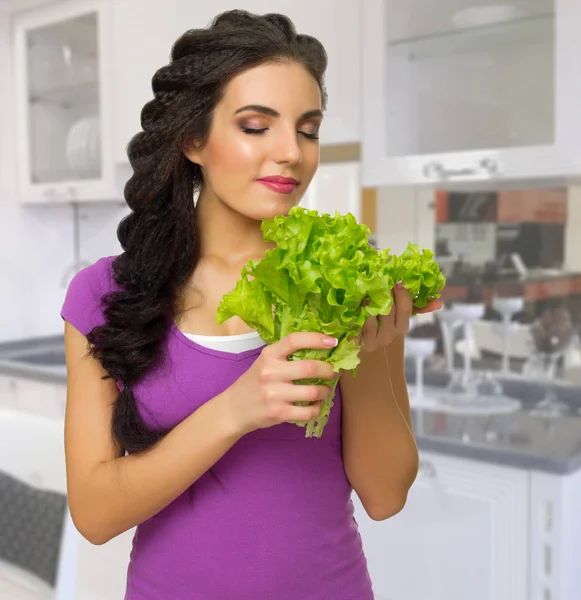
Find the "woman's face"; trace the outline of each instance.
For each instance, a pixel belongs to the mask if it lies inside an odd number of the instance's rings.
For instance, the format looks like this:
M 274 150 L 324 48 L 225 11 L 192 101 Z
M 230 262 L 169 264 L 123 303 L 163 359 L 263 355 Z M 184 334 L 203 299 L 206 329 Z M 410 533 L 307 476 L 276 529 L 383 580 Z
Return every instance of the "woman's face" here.
M 208 142 L 199 150 L 187 149 L 186 154 L 191 161 L 200 165 L 203 171 L 204 185 L 201 197 L 212 196 L 232 210 L 250 219 L 262 221 L 287 212 L 301 200 L 318 167 L 319 159 L 319 130 L 322 119 L 320 90 L 316 81 L 302 65 L 295 63 L 261 65 L 239 74 L 227 84 L 224 95 L 214 111 Z M 281 177 L 296 180 L 296 185 L 264 182 L 263 178 Z

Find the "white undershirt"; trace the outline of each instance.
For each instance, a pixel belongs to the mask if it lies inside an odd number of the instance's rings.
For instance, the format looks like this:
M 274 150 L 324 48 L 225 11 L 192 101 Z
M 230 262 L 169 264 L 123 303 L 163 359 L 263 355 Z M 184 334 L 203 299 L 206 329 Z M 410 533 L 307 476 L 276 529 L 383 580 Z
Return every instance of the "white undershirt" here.
M 228 336 L 212 336 L 184 333 L 186 337 L 198 344 L 211 349 L 233 353 L 238 353 L 257 348 L 266 344 L 260 336 L 258 332 L 250 332 L 250 333 Z

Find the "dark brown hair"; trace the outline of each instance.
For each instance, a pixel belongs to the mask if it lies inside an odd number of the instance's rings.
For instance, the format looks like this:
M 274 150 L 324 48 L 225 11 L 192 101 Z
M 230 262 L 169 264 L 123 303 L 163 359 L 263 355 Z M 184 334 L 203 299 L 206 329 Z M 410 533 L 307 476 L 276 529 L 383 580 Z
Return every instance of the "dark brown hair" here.
M 110 378 L 121 381 L 124 387 L 115 401 L 111 435 L 129 453 L 141 452 L 156 445 L 171 429 L 153 430 L 147 427 L 138 412 L 132 387 L 163 359 L 163 350 L 171 319 L 178 315 L 180 293 L 196 267 L 199 256 L 199 240 L 195 226 L 194 195 L 203 185 L 201 169 L 186 158 L 183 150 L 192 139 L 203 146 L 209 134 L 213 112 L 230 80 L 247 69 L 266 63 L 293 61 L 302 64 L 315 78 L 321 90 L 323 110 L 327 104 L 324 83 L 327 55 L 320 42 L 310 36 L 297 34 L 291 20 L 280 14 L 254 15 L 242 10 L 234 10 L 218 15 L 207 28 L 186 31 L 173 45 L 170 63 L 157 71 L 151 80 L 154 98 L 144 106 L 141 115 L 142 131 L 136 134 L 128 145 L 128 157 L 134 173 L 125 186 L 125 199 L 132 212 L 119 223 L 117 234 L 123 251 L 113 262 L 114 278 L 122 290 L 104 295 L 106 322 L 89 333 L 90 353 L 102 363 Z

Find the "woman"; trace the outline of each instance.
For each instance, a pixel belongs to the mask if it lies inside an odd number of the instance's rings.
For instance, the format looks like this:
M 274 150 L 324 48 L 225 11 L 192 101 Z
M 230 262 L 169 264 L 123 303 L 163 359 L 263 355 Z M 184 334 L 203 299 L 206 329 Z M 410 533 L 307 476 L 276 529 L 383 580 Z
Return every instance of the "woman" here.
M 77 274 L 69 287 L 63 308 L 68 381 L 65 438 L 69 504 L 76 528 L 93 544 L 102 544 L 137 525 L 127 578 L 126 600 L 366 600 L 374 597 L 349 494 L 354 487 L 371 519 L 385 519 L 401 510 L 417 471 L 417 450 L 413 436 L 403 368 L 403 341 L 413 304 L 405 289 L 395 290 L 396 307 L 387 318 L 369 320 L 363 330 L 362 360 L 357 378 L 341 375 L 330 420 L 321 438 L 305 438 L 304 429 L 287 422 L 315 418 L 329 387 L 295 386 L 293 380 L 308 377 L 333 378 L 331 366 L 319 361 L 286 361 L 286 357 L 299 348 L 324 348 L 337 342 L 318 333 L 300 332 L 268 346 L 238 318 L 218 325 L 214 316 L 222 295 L 233 288 L 246 261 L 260 259 L 269 247 L 262 237 L 260 223 L 297 206 L 316 171 L 319 157 L 318 135 L 326 99 L 323 82 L 327 55 L 318 40 L 296 33 L 290 20 L 280 15 L 255 16 L 241 10 L 219 15 L 208 29 L 187 31 L 173 46 L 172 61 L 153 76 L 154 99 L 142 109 L 142 128 L 127 149 L 134 172 L 124 192 L 132 213 L 119 224 L 118 235 L 124 253 L 101 259 Z M 293 406 L 298 400 L 317 400 L 312 406 Z M 435 301 L 425 311 L 440 307 Z

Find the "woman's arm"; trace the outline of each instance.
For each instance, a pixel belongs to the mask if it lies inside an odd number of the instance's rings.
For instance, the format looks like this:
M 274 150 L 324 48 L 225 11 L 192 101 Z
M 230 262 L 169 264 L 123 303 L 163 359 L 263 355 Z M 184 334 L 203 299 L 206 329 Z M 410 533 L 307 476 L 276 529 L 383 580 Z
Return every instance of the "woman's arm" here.
M 399 335 L 386 347 L 382 346 L 371 352 L 360 352 L 361 361 L 355 379 L 349 371 L 340 375 L 340 383 L 343 401 L 342 415 L 343 460 L 347 476 L 369 516 L 375 520 L 384 520 L 400 511 L 405 504 L 408 492 L 416 477 L 418 469 L 418 451 L 412 429 L 411 416 L 404 366 L 404 335 Z
M 115 381 L 100 379 L 105 373 L 99 362 L 85 355 L 87 350 L 87 339 L 67 322 L 65 328 L 65 343 L 68 381 L 65 423 L 65 442 L 67 473 L 68 499 L 72 517 L 76 527 L 87 540 L 94 544 L 103 544 L 156 514 L 181 494 L 225 454 L 241 436 L 226 409 L 221 395 L 205 403 L 164 437 L 156 447 L 142 453 L 125 456 L 123 450 L 111 440 L 110 427 L 113 403 L 118 393 Z

